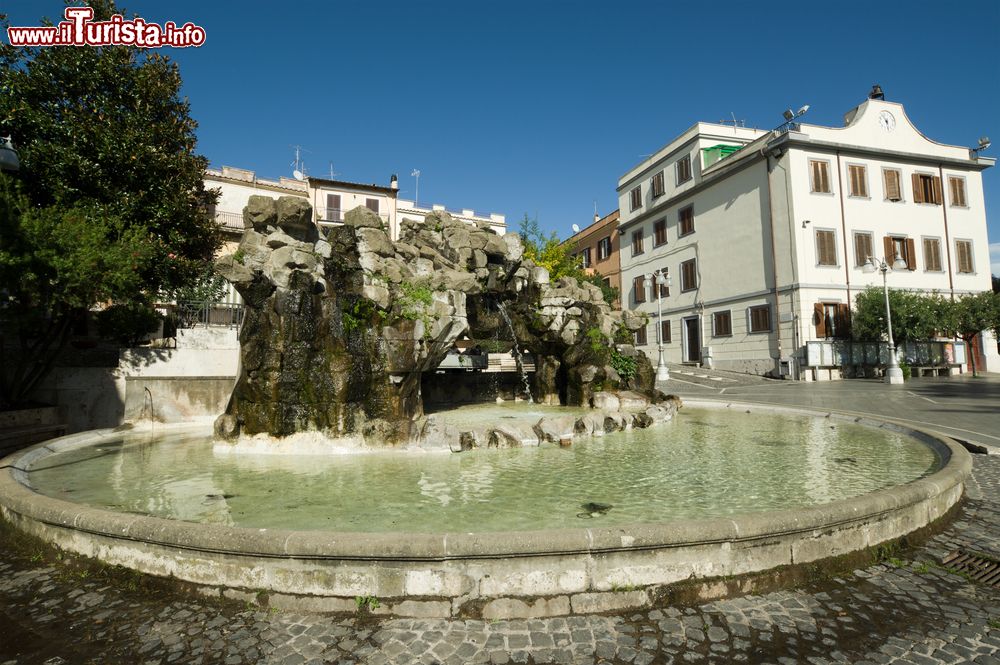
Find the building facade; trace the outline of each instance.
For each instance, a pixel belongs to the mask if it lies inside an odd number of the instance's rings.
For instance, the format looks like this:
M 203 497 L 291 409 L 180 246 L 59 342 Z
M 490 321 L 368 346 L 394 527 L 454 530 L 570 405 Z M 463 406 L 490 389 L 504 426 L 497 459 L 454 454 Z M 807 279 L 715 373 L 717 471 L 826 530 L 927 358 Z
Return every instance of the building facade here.
M 618 290 L 619 300 L 614 305 L 620 307 L 622 293 L 619 233 L 618 226 L 620 211 L 616 210 L 602 218 L 596 215 L 593 223 L 564 241 L 571 253 L 579 258 L 583 267 L 588 273 L 601 275 L 607 285 Z
M 964 147 L 944 145 L 926 138 L 909 120 L 901 105 L 872 97 L 848 113 L 841 128 L 789 123 L 772 132 L 700 122 L 619 179 L 623 306 L 647 312 L 651 324 L 636 342 L 650 354 L 655 353 L 658 334 L 662 334 L 668 361 L 698 363 L 750 373 L 776 375 L 786 370 L 799 378 L 810 379 L 805 349 L 809 341 L 847 337 L 854 296 L 869 285 L 881 286 L 881 275 L 862 271 L 869 257 L 904 260 L 908 268 L 888 274 L 889 287 L 958 296 L 992 289 L 981 171 L 995 163 Z M 643 276 L 662 268 L 670 273 L 673 285 L 662 293 L 663 319 L 657 320 L 656 293 L 646 293 Z M 1000 369 L 995 343 L 986 331 L 980 349 L 989 370 Z
M 224 166 L 219 169 L 207 169 L 204 180 L 206 189 L 219 189 L 220 197 L 211 212 L 226 235 L 224 253 L 234 251 L 244 229 L 242 212 L 251 195 L 279 196 L 300 196 L 308 200 L 312 206 L 316 223 L 322 229 L 341 224 L 346 213 L 359 206 L 368 207 L 383 219 L 393 240 L 398 240 L 401 222 L 406 219 L 422 222 L 426 215 L 434 211 L 448 211 L 455 218 L 471 224 L 487 225 L 501 235 L 506 232 L 505 215 L 495 213 L 479 214 L 470 209 L 448 210 L 443 205 L 419 206 L 415 202 L 399 199 L 397 178 L 394 174 L 386 186 L 312 177 L 299 180 L 284 177 L 274 180 L 259 178 L 253 171 Z

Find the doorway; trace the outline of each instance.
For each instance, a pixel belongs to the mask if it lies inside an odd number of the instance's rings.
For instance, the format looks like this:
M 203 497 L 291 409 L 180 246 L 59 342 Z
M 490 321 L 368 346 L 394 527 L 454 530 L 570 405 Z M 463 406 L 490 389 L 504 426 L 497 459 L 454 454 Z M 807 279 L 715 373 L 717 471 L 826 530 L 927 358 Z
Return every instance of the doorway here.
M 682 318 L 683 336 L 683 361 L 689 363 L 699 363 L 701 359 L 700 332 L 700 325 L 698 316 Z

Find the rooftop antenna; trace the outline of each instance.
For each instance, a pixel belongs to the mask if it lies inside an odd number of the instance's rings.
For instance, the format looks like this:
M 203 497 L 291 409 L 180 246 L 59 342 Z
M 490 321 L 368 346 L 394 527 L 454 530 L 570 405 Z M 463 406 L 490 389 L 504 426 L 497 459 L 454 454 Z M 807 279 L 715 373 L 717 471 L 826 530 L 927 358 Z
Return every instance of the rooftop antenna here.
M 336 173 L 334 170 L 334 165 L 332 161 L 330 161 L 329 164 L 329 179 L 333 180 L 335 176 L 340 175 L 340 173 Z
M 294 145 L 289 147 L 295 148 L 295 158 L 292 164 L 293 168 L 293 176 L 298 180 L 304 179 L 307 170 L 301 156 L 301 152 L 309 152 L 303 149 L 300 145 Z
M 411 177 L 415 177 L 416 181 L 415 194 L 414 206 L 417 207 L 419 202 L 419 178 L 422 172 L 418 169 L 413 169 L 411 173 Z

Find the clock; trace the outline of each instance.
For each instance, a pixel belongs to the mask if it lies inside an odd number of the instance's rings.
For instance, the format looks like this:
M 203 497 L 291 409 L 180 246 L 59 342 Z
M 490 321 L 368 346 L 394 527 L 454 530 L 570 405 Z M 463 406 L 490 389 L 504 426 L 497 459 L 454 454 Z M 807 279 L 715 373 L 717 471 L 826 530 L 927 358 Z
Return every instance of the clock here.
M 895 127 L 896 121 L 893 115 L 889 111 L 883 110 L 878 114 L 878 121 L 879 125 L 883 131 L 888 132 L 892 131 Z

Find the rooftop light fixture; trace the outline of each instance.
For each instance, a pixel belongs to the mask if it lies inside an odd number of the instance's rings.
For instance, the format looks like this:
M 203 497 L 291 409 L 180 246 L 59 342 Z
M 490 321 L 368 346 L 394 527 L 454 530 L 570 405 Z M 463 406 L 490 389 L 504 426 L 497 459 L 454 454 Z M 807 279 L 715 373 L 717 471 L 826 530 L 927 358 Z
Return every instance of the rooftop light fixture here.
M 0 137 L 0 171 L 18 172 L 20 168 L 19 156 L 13 146 L 11 137 Z

